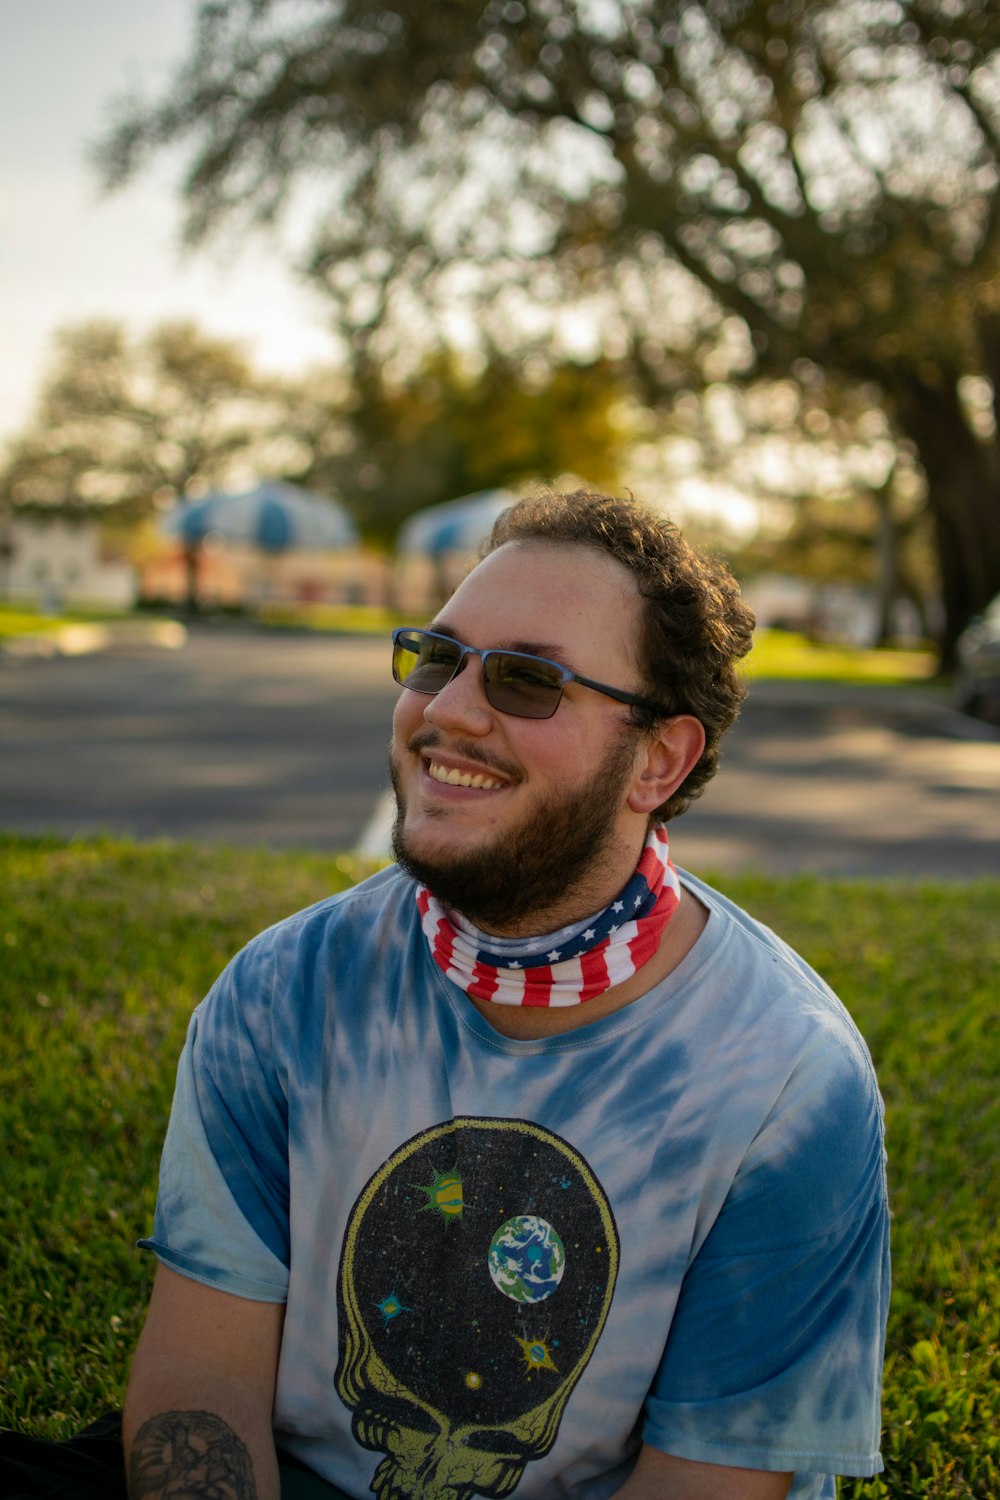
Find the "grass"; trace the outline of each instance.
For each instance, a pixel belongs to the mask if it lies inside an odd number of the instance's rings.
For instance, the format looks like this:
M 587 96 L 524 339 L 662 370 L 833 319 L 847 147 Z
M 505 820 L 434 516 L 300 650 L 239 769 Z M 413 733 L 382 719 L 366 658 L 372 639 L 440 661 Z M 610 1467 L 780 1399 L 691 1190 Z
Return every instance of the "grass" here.
M 67 614 L 45 614 L 25 609 L 17 609 L 0 606 L 0 639 L 58 631 L 69 625 L 92 623 L 94 617 L 78 612 Z
M 312 604 L 272 602 L 263 604 L 256 613 L 236 612 L 231 618 L 248 618 L 273 628 L 287 628 L 352 634 L 387 633 L 397 624 L 412 623 L 410 619 L 381 606 L 342 604 Z M 0 604 L 0 639 L 56 631 L 72 625 L 117 621 L 133 617 L 119 611 L 75 609 L 59 613 L 48 613 L 33 609 Z M 157 612 L 164 615 L 169 613 L 169 606 L 165 606 Z M 183 606 L 177 605 L 177 613 L 184 614 Z M 205 618 L 215 618 L 210 609 Z M 147 619 L 148 615 L 141 613 L 136 618 Z
M 273 628 L 289 628 L 338 633 L 386 635 L 397 625 L 414 623 L 410 618 L 396 613 L 385 607 L 372 605 L 328 604 L 303 604 L 274 602 L 262 605 L 259 612 L 259 622 Z
M 361 871 L 351 859 L 100 840 L 0 839 L 0 1000 L 4 1022 L 0 1052 L 0 1423 L 60 1438 L 121 1399 L 129 1356 L 141 1324 L 152 1266 L 132 1245 L 151 1223 L 158 1155 L 180 1046 L 190 1011 L 233 950 L 265 924 L 350 882 Z M 1000 880 L 945 886 L 740 877 L 715 882 L 793 942 L 834 983 L 869 1039 L 886 1099 L 894 1230 L 895 1277 L 885 1386 L 885 1476 L 875 1482 L 843 1484 L 842 1496 L 992 1500 L 1000 1493 L 1000 1292 L 997 1174 L 997 979 L 1000 972 Z
M 803 635 L 775 630 L 759 631 L 746 667 L 751 678 L 833 681 L 877 686 L 928 683 L 934 676 L 938 659 L 932 650 L 863 649 L 817 643 Z M 354 634 L 388 634 L 396 625 L 416 623 L 412 618 L 381 606 L 369 605 L 273 602 L 260 606 L 257 622 L 270 628 Z M 0 605 L 0 639 L 56 631 L 70 625 L 124 618 L 120 614 L 78 611 L 58 616 Z
M 932 650 L 855 648 L 818 643 L 801 634 L 775 630 L 758 631 L 746 667 L 751 678 L 821 681 L 880 686 L 926 683 L 933 678 L 937 668 L 937 656 Z M 259 615 L 260 622 L 273 628 L 290 628 L 342 633 L 370 633 L 387 635 L 395 625 L 415 623 L 412 618 L 379 606 L 273 603 L 262 605 Z
M 181 628 L 165 615 L 140 614 L 125 611 L 76 609 L 61 613 L 45 613 L 29 609 L 0 605 L 0 646 L 6 641 L 14 641 L 19 638 L 64 634 L 67 638 L 65 645 L 71 654 L 77 654 L 81 648 L 78 643 L 75 653 L 70 643 L 75 635 L 77 642 L 105 635 L 103 627 L 108 626 L 113 634 L 119 627 L 127 636 L 132 630 L 136 621 L 146 631 L 156 630 L 166 626 L 169 631 Z
M 855 648 L 815 642 L 800 634 L 775 630 L 757 631 L 752 651 L 747 661 L 749 676 L 758 678 L 830 681 L 883 686 L 926 682 L 933 678 L 937 668 L 937 656 L 932 650 Z

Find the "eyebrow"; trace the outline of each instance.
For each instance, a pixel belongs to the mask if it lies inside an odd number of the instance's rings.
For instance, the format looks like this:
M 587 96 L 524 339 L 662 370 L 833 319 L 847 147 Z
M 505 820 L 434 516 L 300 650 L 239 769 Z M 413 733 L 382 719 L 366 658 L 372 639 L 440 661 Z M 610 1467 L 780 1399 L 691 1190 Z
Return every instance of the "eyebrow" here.
M 543 657 L 565 667 L 569 670 L 575 670 L 567 658 L 563 647 L 554 643 L 528 641 L 508 638 L 503 640 L 495 645 L 484 649 L 516 652 L 527 655 Z M 458 632 L 443 621 L 435 620 L 426 628 L 438 634 L 445 635 L 463 645 L 471 644 Z

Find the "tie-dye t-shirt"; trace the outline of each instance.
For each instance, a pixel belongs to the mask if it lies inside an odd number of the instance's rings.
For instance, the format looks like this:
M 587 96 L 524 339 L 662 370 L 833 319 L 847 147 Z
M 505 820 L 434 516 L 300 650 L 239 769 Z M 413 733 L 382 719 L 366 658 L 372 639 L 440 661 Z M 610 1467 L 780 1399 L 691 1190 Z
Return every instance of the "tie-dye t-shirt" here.
M 409 878 L 391 870 L 268 929 L 232 960 L 192 1019 L 165 1147 L 152 1249 L 172 1269 L 241 1297 L 287 1303 L 273 1418 L 277 1442 L 350 1496 L 458 1500 L 515 1493 L 519 1500 L 605 1500 L 625 1481 L 640 1440 L 691 1461 L 794 1472 L 796 1500 L 835 1495 L 833 1474 L 866 1475 L 879 1470 L 879 1388 L 888 1293 L 887 1215 L 880 1099 L 866 1047 L 832 991 L 773 934 L 689 875 L 681 878 L 710 911 L 705 931 L 677 968 L 648 994 L 611 1016 L 539 1041 L 502 1037 L 431 961 Z

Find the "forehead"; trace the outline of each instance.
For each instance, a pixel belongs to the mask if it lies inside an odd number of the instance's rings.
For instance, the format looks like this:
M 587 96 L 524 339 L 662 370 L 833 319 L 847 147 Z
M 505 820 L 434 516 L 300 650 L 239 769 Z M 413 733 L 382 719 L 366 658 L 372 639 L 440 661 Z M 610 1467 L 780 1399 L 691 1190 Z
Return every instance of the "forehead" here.
M 509 542 L 485 558 L 465 579 L 437 617 L 438 628 L 448 628 L 467 644 L 529 650 L 553 656 L 586 672 L 598 656 L 620 668 L 629 668 L 636 659 L 642 601 L 631 573 L 612 557 L 589 546 L 532 540 Z

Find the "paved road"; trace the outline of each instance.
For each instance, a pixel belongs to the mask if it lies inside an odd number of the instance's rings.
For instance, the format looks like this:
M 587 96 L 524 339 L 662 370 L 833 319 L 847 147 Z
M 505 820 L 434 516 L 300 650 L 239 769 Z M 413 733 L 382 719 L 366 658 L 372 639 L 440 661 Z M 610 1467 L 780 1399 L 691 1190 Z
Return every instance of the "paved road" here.
M 69 659 L 0 660 L 0 829 L 68 834 L 107 831 L 275 847 L 352 848 L 370 825 L 386 786 L 385 747 L 394 692 L 383 641 L 201 629 L 178 651 L 137 646 Z M 700 802 L 673 827 L 673 849 L 677 862 L 705 871 L 751 867 L 779 872 L 967 877 L 1000 873 L 1000 733 L 913 696 L 761 684 L 729 740 L 723 769 Z
M 811 871 L 822 874 L 961 878 L 1000 873 L 1000 732 L 915 694 L 794 684 L 756 684 L 743 716 L 730 734 L 719 773 L 703 796 L 676 826 L 677 856 L 695 868 L 727 870 L 749 867 L 780 873 Z
M 396 689 L 389 672 L 387 647 L 382 641 L 208 629 L 192 632 L 180 651 L 138 646 L 78 657 L 0 661 L 0 827 L 25 832 L 125 832 L 143 839 L 162 836 L 255 846 L 341 849 L 352 848 L 386 783 L 385 750 Z

